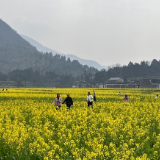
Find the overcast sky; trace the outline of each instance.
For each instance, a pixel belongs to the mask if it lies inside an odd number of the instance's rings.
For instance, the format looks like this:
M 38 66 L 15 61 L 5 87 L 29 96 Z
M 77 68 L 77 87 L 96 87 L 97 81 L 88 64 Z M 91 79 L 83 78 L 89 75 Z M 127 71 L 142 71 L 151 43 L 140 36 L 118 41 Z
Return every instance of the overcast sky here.
M 94 60 L 103 65 L 110 65 L 118 63 L 123 65 L 129 63 L 129 61 L 135 62 L 139 62 L 142 60 L 160 59 L 160 0 L 0 0 L 0 18 L 8 24 L 19 33 L 27 36 L 39 42 L 47 47 L 66 54 L 73 54 L 78 56 L 81 58 Z

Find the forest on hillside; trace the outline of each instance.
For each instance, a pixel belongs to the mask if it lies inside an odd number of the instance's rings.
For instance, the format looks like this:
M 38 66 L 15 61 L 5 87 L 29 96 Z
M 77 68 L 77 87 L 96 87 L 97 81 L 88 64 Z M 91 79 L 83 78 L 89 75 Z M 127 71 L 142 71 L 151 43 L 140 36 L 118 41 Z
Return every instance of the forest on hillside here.
M 0 72 L 0 81 L 12 81 L 16 82 L 16 85 L 19 86 L 24 87 L 24 82 L 28 82 L 32 83 L 32 87 L 33 86 L 41 87 L 47 85 L 45 86 L 66 87 L 71 87 L 75 85 L 80 87 L 85 85 L 85 87 L 91 87 L 98 83 L 106 83 L 109 78 L 114 77 L 120 77 L 124 79 L 126 83 L 128 79 L 133 79 L 137 78 L 142 79 L 147 77 L 150 78 L 154 78 L 159 79 L 160 77 L 160 61 L 158 61 L 154 59 L 151 63 L 147 62 L 144 61 L 139 64 L 137 63 L 133 64 L 131 61 L 127 66 L 116 66 L 112 68 L 111 67 L 108 71 L 104 70 L 98 71 L 94 73 L 93 71 L 93 73 L 88 70 L 87 71 L 88 67 L 86 67 L 85 71 L 83 74 L 74 76 L 70 74 L 60 74 L 56 72 L 52 71 L 48 71 L 44 73 L 41 73 L 40 71 L 30 68 L 22 70 L 17 69 L 10 72 L 6 74 Z
M 146 61 L 142 61 L 141 63 L 134 63 L 130 62 L 129 64 L 125 66 L 115 65 L 114 67 L 110 67 L 107 71 L 104 69 L 99 71 L 93 67 L 89 67 L 86 65 L 82 65 L 76 60 L 72 61 L 64 56 L 57 55 L 59 54 L 54 55 L 51 53 L 41 53 L 33 46 L 25 40 L 14 30 L 7 24 L 4 21 L 0 20 L 0 81 L 15 81 L 17 86 L 24 86 L 24 82 L 29 82 L 33 84 L 40 84 L 36 86 L 44 86 L 44 84 L 48 84 L 57 86 L 62 87 L 70 87 L 73 85 L 77 85 L 85 84 L 85 86 L 93 86 L 97 83 L 102 83 L 106 82 L 109 78 L 114 77 L 120 77 L 126 80 L 129 78 L 135 78 L 140 77 L 138 78 L 149 77 L 155 77 L 160 78 L 160 61 L 155 59 L 150 63 Z
M 54 55 L 51 53 L 42 53 L 38 51 L 35 47 L 30 44 L 25 40 L 14 30 L 2 20 L 0 20 L 0 72 L 7 74 L 12 71 L 15 70 L 24 70 L 30 68 L 31 68 L 35 71 L 39 71 L 43 75 L 47 72 L 53 72 L 59 75 L 67 75 L 78 76 L 83 74 L 85 70 L 86 70 L 93 74 L 97 72 L 97 69 L 93 68 L 94 67 L 89 67 L 86 65 L 81 65 L 78 61 L 74 60 L 72 62 L 69 58 L 67 59 L 63 56 L 57 55 L 59 54 Z
M 104 70 L 98 71 L 95 75 L 95 81 L 98 82 L 103 82 L 112 77 L 120 77 L 124 79 L 133 78 L 146 78 L 154 77 L 159 78 L 160 76 L 160 61 L 159 61 L 155 59 L 151 61 L 153 62 L 143 61 L 139 64 L 140 63 L 135 63 L 129 62 L 129 64 L 125 66 L 122 66 L 118 65 L 110 68 L 108 71 Z

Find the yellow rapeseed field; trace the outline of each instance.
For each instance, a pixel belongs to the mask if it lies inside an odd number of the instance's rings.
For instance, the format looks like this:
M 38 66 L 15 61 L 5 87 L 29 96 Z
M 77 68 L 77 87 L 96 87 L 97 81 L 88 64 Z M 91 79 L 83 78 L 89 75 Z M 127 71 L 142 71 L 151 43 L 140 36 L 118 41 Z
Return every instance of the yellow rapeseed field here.
M 155 96 L 160 93 L 160 90 L 156 89 L 95 89 L 98 102 L 94 104 L 93 109 L 87 107 L 86 97 L 89 90 L 92 94 L 94 89 L 11 89 L 3 92 L 1 88 L 0 95 L 0 160 L 42 160 L 53 160 L 57 159 L 66 160 L 87 160 L 102 159 L 118 160 L 122 159 L 127 160 L 139 160 L 160 159 L 160 101 L 158 97 L 156 100 Z M 60 93 L 63 100 L 68 92 L 73 99 L 74 104 L 69 111 L 66 107 L 64 104 L 59 111 L 54 108 L 54 100 L 57 93 Z M 125 103 L 123 99 L 126 92 L 129 96 L 129 103 Z M 120 96 L 117 96 L 118 92 L 122 92 Z

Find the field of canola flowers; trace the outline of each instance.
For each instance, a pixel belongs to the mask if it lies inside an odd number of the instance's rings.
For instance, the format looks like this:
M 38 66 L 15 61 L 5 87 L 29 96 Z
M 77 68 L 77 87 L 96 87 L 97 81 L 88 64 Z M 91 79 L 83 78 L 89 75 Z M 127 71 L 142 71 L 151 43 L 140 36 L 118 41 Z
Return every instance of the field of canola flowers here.
M 156 95 L 160 93 L 160 90 L 152 89 L 95 89 L 98 102 L 95 104 L 93 109 L 87 108 L 86 97 L 88 91 L 93 92 L 93 89 L 10 89 L 7 91 L 0 91 L 0 160 L 39 160 L 43 159 L 46 160 L 57 159 L 70 160 L 74 159 L 78 160 L 109 159 L 114 160 L 125 159 L 137 160 L 144 159 L 160 159 L 160 100 L 155 98 Z M 56 93 L 60 93 L 63 100 L 69 92 L 75 104 L 68 111 L 65 105 L 62 105 L 61 110 L 56 110 L 53 104 Z M 125 93 L 129 95 L 130 99 L 130 103 L 124 103 L 123 98 Z M 116 95 L 120 90 L 121 96 Z

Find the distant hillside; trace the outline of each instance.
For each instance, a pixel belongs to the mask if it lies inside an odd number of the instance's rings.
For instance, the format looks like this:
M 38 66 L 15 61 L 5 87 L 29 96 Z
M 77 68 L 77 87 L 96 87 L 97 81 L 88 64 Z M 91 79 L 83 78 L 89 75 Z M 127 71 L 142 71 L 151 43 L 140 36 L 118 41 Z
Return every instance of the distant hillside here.
M 136 63 L 129 62 L 129 64 L 127 66 L 117 67 L 112 68 L 108 70 L 107 75 L 109 77 L 113 77 L 117 76 L 120 77 L 127 78 L 142 77 L 140 78 L 147 77 L 155 76 L 159 77 L 160 75 L 160 61 L 159 61 L 155 59 L 154 58 L 150 64 L 148 61 L 141 61 L 141 63 L 140 64 Z
M 142 78 L 147 78 L 151 79 L 153 77 L 159 79 L 160 75 L 160 60 L 153 59 L 151 63 L 147 61 L 141 61 L 141 63 L 136 63 L 128 62 L 130 63 L 126 66 L 119 66 L 111 68 L 107 71 L 100 71 L 95 74 L 95 81 L 99 82 L 103 82 L 108 79 L 112 77 L 120 77 L 124 79 L 131 78 L 139 78 L 144 79 Z
M 70 74 L 76 76 L 83 75 L 86 70 L 91 73 L 95 73 L 97 70 L 93 68 L 86 66 L 81 65 L 78 61 L 72 61 L 72 63 L 70 59 L 65 59 L 65 57 L 58 55 L 53 55 L 48 53 L 44 54 L 43 54 L 36 49 L 36 47 L 32 46 L 30 43 L 25 40 L 15 31 L 8 25 L 4 22 L 5 21 L 0 20 L 0 72 L 7 73 L 14 70 L 19 69 L 23 70 L 29 68 L 33 68 L 33 70 L 37 70 L 43 73 L 50 71 L 51 71 L 58 74 L 65 74 L 69 75 Z
M 80 61 L 78 62 L 83 65 L 86 65 L 99 69 L 97 70 L 106 69 L 109 67 L 105 66 L 102 66 L 98 63 L 97 62 L 92 60 L 88 60 L 82 59 L 74 55 L 68 54 L 69 55 L 64 54 L 52 49 L 50 49 L 44 46 L 38 42 L 27 36 L 21 35 L 22 37 L 23 38 L 27 41 L 32 45 L 36 47 L 38 51 L 43 52 L 52 52 L 53 55 L 58 54 L 65 56 L 66 58 L 70 58 L 72 62 L 74 60 Z
M 52 55 L 58 54 L 58 52 L 54 50 L 52 50 L 42 45 L 38 42 L 29 37 L 24 35 L 19 35 L 33 46 L 36 47 L 36 48 L 38 51 L 46 53 L 47 52 L 51 52 L 54 54 Z

